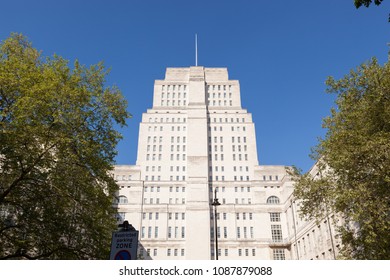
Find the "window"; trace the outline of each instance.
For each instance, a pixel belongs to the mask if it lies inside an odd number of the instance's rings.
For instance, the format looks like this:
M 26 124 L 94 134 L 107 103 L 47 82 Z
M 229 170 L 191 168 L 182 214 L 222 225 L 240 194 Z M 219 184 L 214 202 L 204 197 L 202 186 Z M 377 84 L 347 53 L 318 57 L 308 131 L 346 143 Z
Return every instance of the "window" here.
M 271 225 L 271 229 L 272 241 L 275 242 L 282 242 L 282 234 L 281 225 Z
M 285 254 L 284 249 L 273 249 L 273 259 L 276 260 L 285 260 Z
M 270 213 L 270 221 L 273 222 L 280 222 L 280 213 Z
M 280 202 L 279 198 L 275 196 L 270 196 L 269 198 L 268 196 L 267 203 L 268 204 L 279 204 Z
M 148 229 L 148 238 L 151 238 L 152 227 L 149 226 Z
M 171 249 L 167 249 L 167 256 L 171 256 Z
M 118 202 L 120 204 L 127 204 L 128 202 L 128 200 L 126 196 L 121 195 L 120 197 L 119 195 Z
M 155 227 L 155 236 L 153 237 L 158 238 L 158 227 Z

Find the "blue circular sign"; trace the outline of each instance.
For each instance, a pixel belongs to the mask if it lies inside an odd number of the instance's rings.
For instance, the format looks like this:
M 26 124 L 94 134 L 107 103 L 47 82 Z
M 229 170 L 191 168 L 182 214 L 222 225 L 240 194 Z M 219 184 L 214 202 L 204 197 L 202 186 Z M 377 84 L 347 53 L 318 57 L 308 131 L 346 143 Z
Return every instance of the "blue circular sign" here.
M 129 251 L 125 250 L 122 250 L 117 253 L 116 254 L 114 259 L 117 260 L 131 260 L 131 255 Z

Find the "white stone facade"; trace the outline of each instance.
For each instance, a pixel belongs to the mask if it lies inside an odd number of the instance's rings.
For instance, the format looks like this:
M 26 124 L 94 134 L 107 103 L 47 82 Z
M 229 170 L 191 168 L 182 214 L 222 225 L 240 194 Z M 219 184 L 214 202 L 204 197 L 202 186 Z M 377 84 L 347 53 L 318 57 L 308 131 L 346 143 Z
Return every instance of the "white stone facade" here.
M 214 219 L 212 202 L 215 190 L 221 205 L 217 207 L 218 239 L 219 259 L 285 259 L 312 258 L 307 253 L 300 255 L 293 251 L 312 225 L 300 221 L 297 214 L 291 208 L 293 185 L 287 174 L 284 166 L 264 166 L 258 164 L 255 129 L 251 114 L 241 107 L 239 81 L 229 80 L 227 68 L 206 68 L 197 66 L 186 68 L 167 68 L 165 79 L 155 81 L 154 89 L 153 108 L 144 113 L 140 125 L 137 163 L 133 166 L 119 165 L 115 167 L 114 175 L 120 187 L 117 205 L 119 214 L 118 221 L 127 220 L 140 232 L 139 256 L 143 259 L 193 259 L 206 260 L 215 258 Z M 297 233 L 292 226 L 298 222 Z

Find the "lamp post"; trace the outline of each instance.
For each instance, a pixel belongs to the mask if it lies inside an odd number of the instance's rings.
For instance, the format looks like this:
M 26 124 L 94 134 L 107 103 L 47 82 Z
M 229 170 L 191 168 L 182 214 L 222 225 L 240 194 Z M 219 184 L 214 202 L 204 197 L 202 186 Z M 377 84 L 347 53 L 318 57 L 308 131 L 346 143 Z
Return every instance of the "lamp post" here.
M 215 189 L 214 195 L 214 199 L 211 205 L 214 206 L 214 223 L 215 241 L 215 252 L 216 260 L 218 260 L 218 240 L 217 223 L 217 206 L 219 206 L 221 205 L 218 200 L 216 196 L 216 191 Z

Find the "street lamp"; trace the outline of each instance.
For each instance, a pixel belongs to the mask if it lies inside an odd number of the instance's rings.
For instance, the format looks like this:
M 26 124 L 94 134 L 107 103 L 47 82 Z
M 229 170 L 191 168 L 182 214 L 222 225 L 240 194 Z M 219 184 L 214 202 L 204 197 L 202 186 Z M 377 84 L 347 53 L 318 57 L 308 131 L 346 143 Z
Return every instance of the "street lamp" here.
M 221 205 L 218 200 L 216 196 L 216 188 L 215 190 L 213 203 L 212 201 L 211 205 L 214 206 L 214 221 L 215 227 L 214 225 L 215 239 L 215 249 L 216 260 L 218 260 L 218 240 L 217 223 L 217 206 L 219 206 Z

